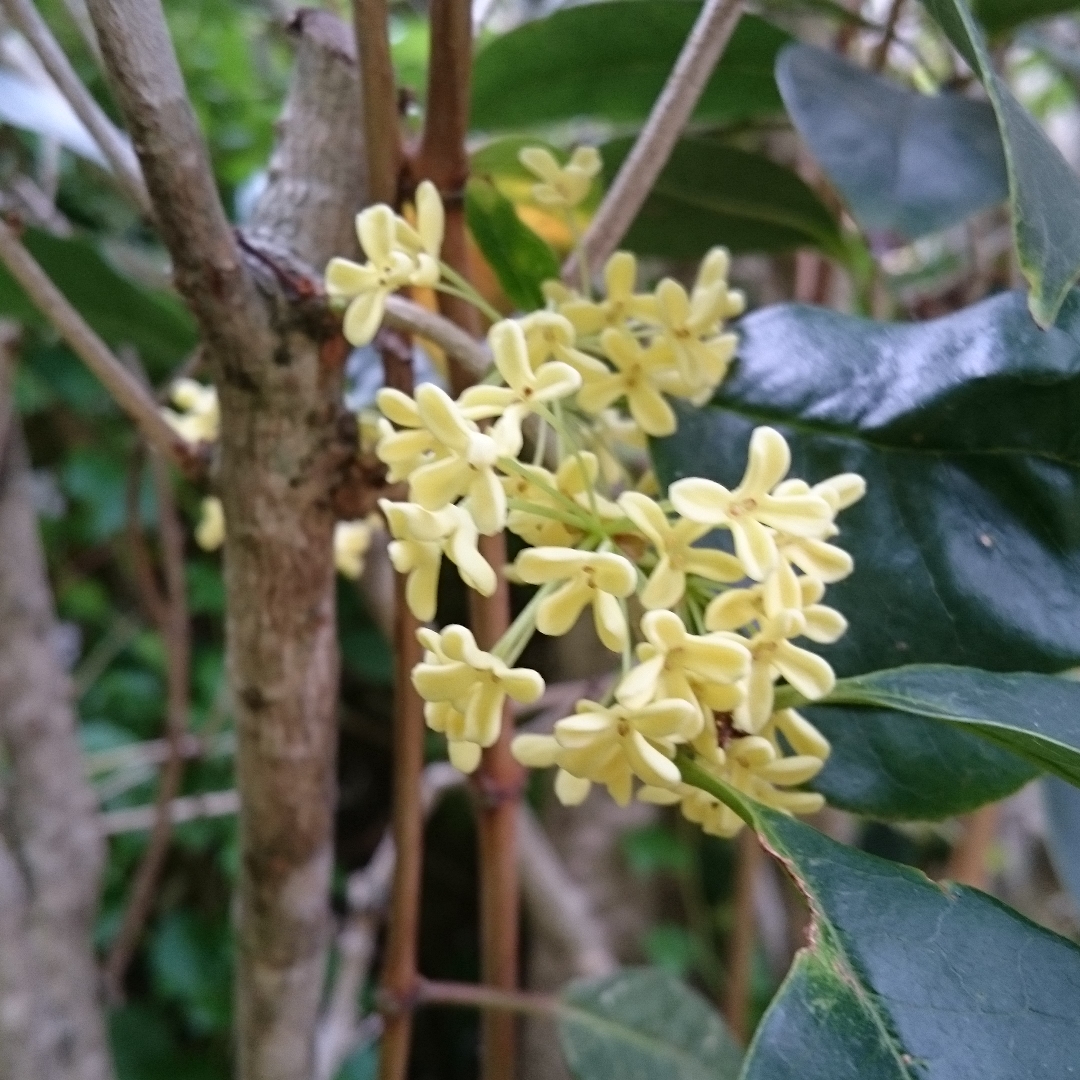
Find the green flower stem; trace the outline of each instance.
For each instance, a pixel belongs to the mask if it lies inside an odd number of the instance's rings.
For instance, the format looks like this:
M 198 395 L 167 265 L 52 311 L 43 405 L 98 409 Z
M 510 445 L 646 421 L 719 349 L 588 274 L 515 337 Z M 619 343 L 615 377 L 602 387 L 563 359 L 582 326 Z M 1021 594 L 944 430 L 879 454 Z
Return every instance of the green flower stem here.
M 555 508 L 545 506 L 525 500 L 509 499 L 507 504 L 510 509 L 519 511 L 557 521 L 572 528 L 584 531 L 581 521 L 577 518 L 572 519 L 566 514 Z
M 535 631 L 537 614 L 540 605 L 562 582 L 551 582 L 540 587 L 490 652 L 502 660 L 511 667 L 521 655 Z
M 538 477 L 515 459 L 507 457 L 498 459 L 497 465 L 504 472 L 511 472 L 526 479 L 534 486 L 557 501 L 574 520 L 574 526 L 587 532 L 596 532 L 593 523 L 579 505 L 555 487 Z
M 440 269 L 443 277 L 458 291 L 454 294 L 476 306 L 482 313 L 494 323 L 503 320 L 503 315 L 490 305 L 466 279 L 446 263 L 440 261 Z M 442 284 L 435 287 L 443 289 Z
M 700 765 L 695 754 L 684 746 L 677 751 L 675 762 L 685 783 L 704 791 L 726 805 L 753 829 L 757 828 L 751 802 L 743 797 L 727 784 L 715 777 Z
M 574 250 L 579 271 L 582 294 L 586 299 L 592 299 L 592 285 L 588 262 L 583 240 L 583 235 L 577 224 L 574 214 L 573 208 L 566 208 L 566 222 L 574 243 Z

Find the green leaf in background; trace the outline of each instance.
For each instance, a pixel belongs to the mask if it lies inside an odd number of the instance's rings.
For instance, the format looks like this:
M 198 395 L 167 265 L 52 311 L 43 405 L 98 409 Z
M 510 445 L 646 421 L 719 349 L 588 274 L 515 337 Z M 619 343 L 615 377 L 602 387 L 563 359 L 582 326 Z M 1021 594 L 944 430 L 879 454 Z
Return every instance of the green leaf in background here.
M 972 10 L 989 34 L 995 35 L 1010 30 L 1023 23 L 1074 10 L 1080 7 L 1078 0 L 974 0 Z
M 556 1011 L 560 1038 L 570 1071 L 580 1080 L 735 1080 L 739 1073 L 741 1052 L 713 1007 L 676 977 L 660 970 L 641 969 L 623 971 L 605 978 L 575 981 L 563 989 Z
M 1028 673 L 1001 674 L 954 666 L 929 664 L 909 666 L 840 680 L 826 702 L 860 707 L 883 708 L 922 717 L 970 731 L 1032 763 L 1039 770 L 1050 772 L 1080 787 L 1080 684 L 1071 679 Z M 791 704 L 802 705 L 804 701 L 788 691 Z
M 552 249 L 519 219 L 512 202 L 504 196 L 486 179 L 475 177 L 466 184 L 465 209 L 467 225 L 482 254 L 496 275 L 508 298 L 520 310 L 531 311 L 544 307 L 545 302 L 540 286 L 543 280 L 559 277 L 559 264 Z
M 1080 180 L 1032 116 L 1021 105 L 995 71 L 981 30 L 963 0 L 922 0 L 974 72 L 980 77 L 996 113 L 1006 157 L 1015 241 L 1020 267 L 1030 286 L 1029 306 L 1033 316 L 1042 327 L 1053 324 L 1071 286 L 1080 274 Z
M 810 904 L 813 924 L 808 940 L 757 1029 L 740 1080 L 1023 1080 L 1075 1076 L 1080 1065 L 1080 947 L 1039 926 L 974 888 L 932 882 L 920 872 L 838 844 L 805 824 L 728 793 L 754 823 L 766 847 L 782 862 Z
M 743 320 L 738 361 L 711 408 L 681 410 L 677 435 L 653 443 L 653 458 L 662 481 L 698 474 L 734 486 L 743 472 L 751 429 L 765 422 L 782 431 L 793 449 L 792 474 L 814 482 L 841 471 L 858 471 L 869 481 L 866 498 L 840 515 L 840 541 L 855 557 L 855 573 L 829 588 L 827 598 L 851 623 L 843 639 L 820 650 L 842 677 L 913 663 L 946 663 L 1003 671 L 1059 672 L 1080 660 L 1080 433 L 1074 420 L 1080 406 L 1080 296 L 1069 297 L 1058 326 L 1042 333 L 1030 319 L 1020 293 L 996 297 L 945 318 L 917 325 L 885 324 L 791 304 L 764 309 Z M 1008 793 L 1030 776 L 1030 767 L 959 728 L 930 733 L 927 720 L 899 723 L 895 712 L 861 713 L 860 728 L 846 710 L 830 709 L 813 714 L 834 744 L 833 757 L 819 779 L 822 791 L 840 805 L 885 817 L 941 817 Z
M 28 230 L 22 235 L 26 245 L 58 287 L 99 335 L 114 348 L 124 346 L 134 347 L 152 373 L 165 373 L 176 365 L 194 348 L 197 338 L 193 321 L 178 301 L 141 288 L 115 270 L 87 239 L 61 239 L 37 230 Z M 0 314 L 37 327 L 45 326 L 46 322 L 33 304 L 6 270 L 0 267 Z
M 1008 194 L 1008 178 L 995 115 L 990 105 L 947 92 L 932 97 L 901 87 L 834 54 L 806 44 L 794 44 L 784 49 L 777 60 L 776 81 L 796 128 L 863 228 L 892 231 L 910 240 L 961 221 L 977 211 L 1005 200 Z
M 640 255 L 685 259 L 699 258 L 713 245 L 722 244 L 735 252 L 788 250 L 802 246 L 814 246 L 842 260 L 847 256 L 837 222 L 815 193 L 792 171 L 760 156 L 697 137 L 680 139 L 622 244 Z M 632 145 L 632 139 L 619 139 L 602 147 L 605 179 L 609 184 Z
M 618 0 L 571 7 L 528 23 L 492 41 L 477 54 L 472 81 L 472 127 L 483 132 L 533 127 L 586 117 L 633 125 L 645 120 L 667 78 L 699 12 L 699 5 L 688 0 L 631 0 Z M 772 74 L 777 51 L 792 39 L 783 31 L 752 15 L 742 17 L 722 58 L 705 89 L 694 114 L 694 120 L 729 123 L 780 111 L 782 106 Z

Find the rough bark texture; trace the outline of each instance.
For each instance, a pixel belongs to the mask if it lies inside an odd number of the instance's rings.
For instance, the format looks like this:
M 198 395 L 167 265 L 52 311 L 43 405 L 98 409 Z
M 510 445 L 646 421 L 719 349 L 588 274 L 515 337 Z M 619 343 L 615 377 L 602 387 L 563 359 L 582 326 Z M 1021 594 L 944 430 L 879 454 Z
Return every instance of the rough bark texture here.
M 55 650 L 55 618 L 31 497 L 28 461 L 17 426 L 9 421 L 7 386 L 0 386 L 0 448 L 0 552 L 0 739 L 10 764 L 3 825 L 7 844 L 0 856 L 0 953 L 0 1077 L 28 1075 L 19 1071 L 35 1061 L 37 1076 L 57 1080 L 108 1080 L 112 1073 L 105 1036 L 97 971 L 90 942 L 105 848 L 96 821 L 96 803 L 83 771 L 69 681 Z M 21 925 L 26 937 L 12 932 Z
M 300 13 L 295 22 L 298 58 L 268 190 L 257 208 L 248 238 L 236 238 L 225 219 L 159 5 L 155 0 L 90 0 L 90 8 L 115 92 L 138 152 L 163 237 L 173 258 L 176 282 L 199 322 L 222 408 L 220 491 L 226 517 L 227 656 L 238 734 L 237 769 L 241 798 L 237 1010 L 238 1076 L 243 1080 L 309 1080 L 314 1070 L 314 1033 L 328 940 L 338 676 L 334 596 L 332 489 L 343 458 L 355 454 L 355 438 L 340 442 L 341 368 L 347 351 L 343 338 L 305 310 L 316 271 L 334 254 L 353 250 L 351 217 L 362 204 L 362 148 L 352 104 L 360 94 L 347 29 L 327 14 Z

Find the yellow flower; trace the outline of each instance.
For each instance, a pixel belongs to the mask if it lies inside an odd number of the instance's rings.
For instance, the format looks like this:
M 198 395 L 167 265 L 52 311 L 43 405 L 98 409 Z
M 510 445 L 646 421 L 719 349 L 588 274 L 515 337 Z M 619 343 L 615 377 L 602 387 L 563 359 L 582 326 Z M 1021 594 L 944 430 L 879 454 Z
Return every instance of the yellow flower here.
M 194 533 L 196 542 L 203 551 L 214 551 L 223 544 L 225 537 L 225 519 L 221 500 L 215 496 L 208 496 L 202 499 L 200 510 L 200 518 Z
M 520 150 L 518 156 L 521 164 L 542 182 L 533 186 L 532 193 L 535 200 L 542 205 L 557 208 L 570 209 L 581 203 L 588 195 L 593 180 L 601 170 L 602 162 L 598 151 L 592 147 L 579 147 L 573 152 L 567 165 L 562 167 L 549 151 L 541 147 L 528 147 Z
M 586 383 L 578 394 L 578 403 L 586 412 L 599 413 L 625 396 L 628 408 L 635 421 L 646 434 L 654 436 L 671 435 L 676 429 L 675 414 L 659 390 L 670 371 L 670 357 L 663 344 L 644 347 L 627 331 L 608 329 L 601 335 L 601 349 L 617 370 L 613 372 L 582 371 Z
M 728 275 L 730 267 L 730 257 L 728 251 L 721 247 L 713 247 L 701 261 L 691 297 L 718 285 L 723 293 L 720 308 L 720 318 L 724 320 L 734 318 L 743 313 L 746 305 L 745 295 L 739 290 L 728 289 Z
M 714 694 L 719 688 L 734 709 L 741 696 L 735 684 L 748 675 L 751 664 L 751 654 L 737 636 L 728 634 L 690 635 L 677 614 L 665 610 L 648 612 L 641 620 L 641 631 L 646 640 L 637 647 L 638 664 L 625 675 L 617 687 L 615 698 L 621 705 L 638 708 L 657 698 L 676 698 L 690 702 L 699 718 L 698 731 L 701 727 L 704 715 L 699 703 L 699 692 L 707 686 Z
M 813 494 L 779 494 L 771 493 L 784 477 L 790 464 L 790 451 L 781 434 L 768 426 L 754 429 L 750 442 L 747 468 L 738 487 L 732 491 L 708 479 L 690 477 L 676 481 L 669 489 L 669 497 L 676 511 L 686 518 L 710 526 L 723 526 L 731 531 L 736 553 L 748 576 L 762 581 L 777 562 L 778 554 L 772 530 L 799 537 L 819 537 L 831 527 L 833 511 L 823 497 Z
M 647 461 L 648 439 L 634 420 L 611 408 L 603 411 L 593 420 L 593 443 L 605 480 L 613 486 L 623 481 L 631 470 L 636 474 L 641 471 Z
M 625 514 L 653 545 L 659 558 L 640 597 L 645 609 L 671 609 L 683 598 L 687 574 L 694 574 L 710 580 L 729 583 L 745 578 L 745 572 L 739 560 L 728 553 L 708 548 L 698 548 L 691 546 L 711 531 L 711 527 L 683 519 L 671 523 L 656 502 L 640 492 L 624 492 L 618 503 Z
M 633 593 L 637 579 L 635 567 L 624 557 L 613 553 L 586 552 L 557 547 L 528 548 L 520 552 L 515 563 L 515 570 L 522 581 L 532 584 L 564 582 L 559 588 L 541 602 L 537 612 L 537 628 L 543 633 L 553 636 L 565 634 L 571 629 L 586 606 L 591 604 L 597 633 L 604 645 L 614 651 L 621 651 L 628 642 L 628 629 L 624 611 L 617 598 L 625 598 Z
M 577 391 L 582 382 L 581 375 L 572 366 L 560 361 L 542 362 L 535 370 L 531 364 L 525 336 L 521 326 L 513 320 L 504 320 L 491 327 L 488 337 L 496 368 L 507 384 L 502 387 L 482 384 L 466 389 L 457 402 L 469 417 L 477 419 L 501 416 L 497 428 L 506 429 L 504 439 L 522 444 L 521 423 L 525 416 L 537 407 L 565 397 Z
M 596 302 L 575 295 L 565 296 L 558 305 L 559 314 L 567 318 L 580 335 L 598 334 L 605 328 L 622 329 L 633 320 L 655 314 L 655 301 L 651 294 L 636 294 L 637 261 L 630 252 L 619 251 L 610 256 L 604 268 L 606 299 Z
M 433 513 L 415 504 L 392 502 L 384 499 L 379 501 L 393 539 L 387 551 L 395 570 L 408 576 L 406 584 L 406 601 L 413 614 L 422 622 L 430 621 L 435 616 L 441 558 L 444 553 L 456 564 L 466 585 L 485 596 L 493 595 L 497 584 L 496 573 L 477 550 L 478 532 L 471 515 L 461 506 L 452 505 Z
M 544 692 L 544 681 L 537 672 L 526 668 L 511 668 L 497 656 L 479 649 L 471 632 L 463 626 L 450 625 L 439 634 L 424 627 L 416 633 L 426 651 L 424 660 L 413 669 L 412 681 L 418 693 L 428 704 L 425 715 L 429 725 L 446 733 L 453 743 L 472 743 L 477 748 L 459 753 L 455 765 L 468 765 L 474 754 L 473 768 L 479 760 L 479 749 L 490 746 L 498 739 L 507 696 L 521 704 L 534 703 Z
M 376 447 L 376 456 L 388 466 L 387 481 L 392 484 L 405 480 L 421 465 L 435 457 L 446 456 L 437 439 L 425 426 L 415 401 L 409 395 L 392 388 L 379 389 L 376 399 L 379 408 L 386 419 L 380 418 L 378 427 L 379 437 Z M 395 430 L 388 421 L 392 421 L 401 430 Z
M 181 437 L 190 442 L 213 442 L 218 439 L 220 430 L 220 411 L 217 392 L 213 386 L 205 386 L 192 379 L 180 378 L 174 383 L 170 391 L 170 399 L 183 411 L 177 412 L 167 408 L 160 410 L 170 425 Z
M 665 346 L 679 373 L 678 388 L 672 391 L 689 398 L 696 404 L 705 404 L 724 377 L 737 345 L 737 338 L 733 333 L 717 334 L 716 329 L 726 309 L 725 301 L 726 291 L 718 284 L 696 288 L 691 298 L 679 283 L 670 278 L 660 281 L 655 293 L 658 332 L 657 342 Z
M 495 467 L 500 458 L 516 456 L 521 447 L 520 429 L 495 427 L 490 434 L 480 431 L 476 424 L 464 416 L 460 407 L 443 391 L 432 383 L 425 383 L 416 388 L 415 399 L 421 421 L 447 455 L 421 465 L 409 475 L 410 497 L 427 510 L 438 510 L 462 496 L 468 495 L 468 508 L 482 533 L 493 536 L 502 530 L 506 521 L 506 497 Z
M 826 583 L 832 583 L 843 579 L 853 571 L 854 564 L 850 554 L 823 538 L 795 536 L 778 532 L 774 539 L 781 559 L 796 566 L 805 573 Z M 858 501 L 865 493 L 866 481 L 856 473 L 838 475 L 811 487 L 803 481 L 796 479 L 784 481 L 775 490 L 776 496 L 813 494 L 822 497 L 830 506 L 834 514 Z M 834 524 L 822 536 L 830 538 L 840 533 Z
M 355 579 L 359 578 L 363 571 L 365 556 L 370 547 L 372 538 L 372 525 L 364 520 L 338 522 L 335 527 L 333 542 L 335 565 L 339 573 L 348 578 Z
M 579 371 L 593 370 L 597 371 L 606 370 L 600 361 L 576 348 L 575 344 L 577 335 L 573 324 L 561 314 L 549 311 L 538 311 L 526 315 L 517 321 L 525 337 L 530 365 L 535 369 L 552 359 L 569 365 Z
M 443 205 L 437 189 L 432 182 L 425 180 L 418 187 L 415 194 L 416 226 L 412 225 L 401 216 L 395 216 L 395 234 L 398 245 L 415 259 L 416 267 L 409 280 L 410 285 L 434 287 L 440 276 L 439 261 L 445 226 L 445 215 Z

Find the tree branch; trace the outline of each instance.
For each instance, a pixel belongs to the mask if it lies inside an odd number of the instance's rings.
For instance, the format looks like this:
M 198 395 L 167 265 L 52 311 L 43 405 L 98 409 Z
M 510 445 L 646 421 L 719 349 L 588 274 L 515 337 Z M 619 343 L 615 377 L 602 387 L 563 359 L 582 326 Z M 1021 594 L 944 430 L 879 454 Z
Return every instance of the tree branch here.
M 188 724 L 191 641 L 187 607 L 183 529 L 167 467 L 158 455 L 152 453 L 150 461 L 159 514 L 159 530 L 165 582 L 164 605 L 158 613 L 159 627 L 166 649 L 167 702 L 166 707 L 166 738 L 170 752 L 160 775 L 156 805 L 157 814 L 148 844 L 135 875 L 119 931 L 111 946 L 104 968 L 107 995 L 114 1001 L 122 1001 L 124 977 L 151 911 L 155 893 L 172 835 L 171 804 L 180 791 L 184 767 L 183 743 Z
M 363 122 L 368 196 L 371 202 L 380 202 L 397 206 L 402 154 L 397 97 L 388 30 L 388 11 L 386 0 L 353 0 L 352 6 L 356 47 L 360 62 L 360 100 Z
M 0 259 L 46 318 L 50 321 L 66 342 L 101 382 L 120 407 L 135 423 L 146 440 L 171 458 L 188 473 L 201 471 L 201 462 L 191 447 L 174 431 L 163 417 L 156 401 L 143 385 L 120 361 L 58 289 L 9 226 L 0 221 Z
M 69 60 L 31 0 L 2 0 L 7 15 L 29 42 L 60 91 L 98 144 L 112 168 L 118 183 L 130 200 L 143 215 L 152 217 L 153 211 L 136 156 L 127 140 L 96 102 L 77 75 Z
M 428 340 L 441 348 L 467 372 L 472 382 L 481 380 L 491 368 L 492 360 L 490 352 L 486 346 L 446 317 L 430 311 L 398 294 L 387 297 L 384 325 L 399 331 L 409 333 Z
M 240 796 L 236 790 L 226 790 L 179 797 L 167 805 L 170 823 L 174 825 L 205 818 L 227 816 L 237 813 L 240 807 Z M 145 806 L 126 808 L 104 812 L 98 816 L 99 831 L 106 836 L 153 829 L 159 817 L 161 808 L 156 804 Z
M 8 762 L 5 826 L 12 853 L 17 859 L 26 887 L 30 951 L 40 979 L 32 1018 L 42 1045 L 42 1075 L 54 1080 L 108 1080 L 112 1077 L 91 938 L 105 853 L 97 826 L 95 798 L 84 774 L 68 677 L 60 665 L 52 639 L 56 624 L 32 502 L 29 464 L 11 407 L 5 372 L 0 394 L 3 458 L 0 467 L 0 687 L 0 737 Z M 16 947 L 5 934 L 3 949 Z
M 707 0 L 649 117 L 592 220 L 582 242 L 586 263 L 592 271 L 602 265 L 622 240 L 666 164 L 733 32 L 743 9 L 742 0 Z M 563 280 L 574 284 L 581 278 L 576 254 L 568 258 L 562 269 Z

